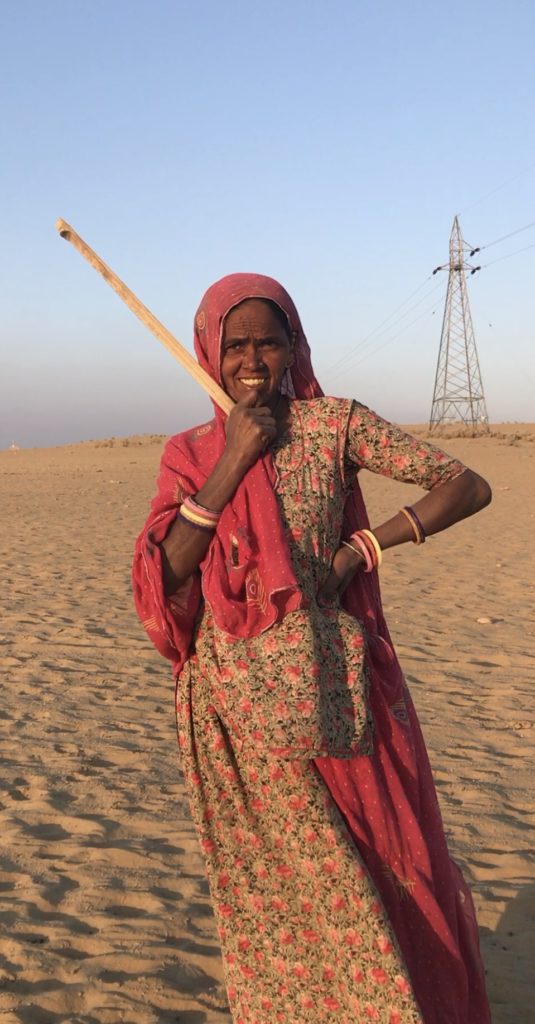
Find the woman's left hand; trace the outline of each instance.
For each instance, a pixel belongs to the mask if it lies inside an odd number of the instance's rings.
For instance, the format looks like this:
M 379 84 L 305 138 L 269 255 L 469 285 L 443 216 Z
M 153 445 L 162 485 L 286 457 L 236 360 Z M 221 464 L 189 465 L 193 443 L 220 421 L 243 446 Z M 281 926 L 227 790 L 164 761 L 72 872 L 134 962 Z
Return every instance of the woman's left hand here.
M 317 598 L 318 604 L 329 604 L 338 595 L 342 594 L 355 574 L 364 563 L 364 558 L 347 546 L 341 546 L 334 555 L 329 575 L 318 592 Z

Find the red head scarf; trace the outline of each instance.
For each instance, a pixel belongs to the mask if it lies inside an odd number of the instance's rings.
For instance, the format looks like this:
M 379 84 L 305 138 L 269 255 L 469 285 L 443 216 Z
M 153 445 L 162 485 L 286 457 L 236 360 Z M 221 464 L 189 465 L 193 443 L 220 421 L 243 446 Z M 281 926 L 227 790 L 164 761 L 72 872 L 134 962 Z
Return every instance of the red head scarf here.
M 217 382 L 221 384 L 221 345 L 225 318 L 233 307 L 247 299 L 256 298 L 266 299 L 278 305 L 287 318 L 290 330 L 295 338 L 294 362 L 288 372 L 289 379 L 285 382 L 288 393 L 293 397 L 304 399 L 321 397 L 323 393 L 316 379 L 311 365 L 310 350 L 295 305 L 286 290 L 275 280 L 267 276 L 251 274 L 234 274 L 225 277 L 211 286 L 205 294 L 196 313 L 194 327 L 194 346 L 199 363 Z

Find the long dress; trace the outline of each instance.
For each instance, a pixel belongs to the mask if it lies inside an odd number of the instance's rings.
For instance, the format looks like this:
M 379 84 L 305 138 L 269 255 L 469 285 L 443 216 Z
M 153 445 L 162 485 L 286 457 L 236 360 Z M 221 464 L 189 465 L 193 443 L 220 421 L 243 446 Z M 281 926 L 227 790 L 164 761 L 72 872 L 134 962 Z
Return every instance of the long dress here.
M 357 469 L 366 468 L 428 489 L 459 474 L 465 467 L 433 447 L 412 438 L 355 403 L 332 399 L 292 402 L 290 427 L 273 448 L 279 510 L 286 530 L 293 567 L 307 602 L 261 635 L 237 640 L 219 630 L 208 604 L 201 604 L 190 657 L 177 679 L 176 702 L 179 745 L 194 818 L 204 856 L 221 942 L 228 996 L 235 1024 L 297 1024 L 379 1022 L 386 1024 L 486 1024 L 489 1020 L 473 905 L 462 876 L 448 855 L 425 748 L 402 673 L 392 673 L 393 652 L 385 640 L 334 602 L 321 608 L 315 599 L 340 542 L 345 503 Z M 148 597 L 141 614 L 157 616 L 158 608 Z M 236 566 L 241 555 L 236 537 Z

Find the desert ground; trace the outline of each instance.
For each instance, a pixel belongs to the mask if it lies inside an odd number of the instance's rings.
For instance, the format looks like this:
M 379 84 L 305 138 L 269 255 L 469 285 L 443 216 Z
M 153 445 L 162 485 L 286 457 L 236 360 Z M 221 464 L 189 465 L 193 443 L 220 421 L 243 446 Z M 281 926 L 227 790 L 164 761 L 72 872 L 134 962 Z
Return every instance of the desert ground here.
M 2 587 L 0 597 L 1 748 L 0 803 L 0 1021 L 4 1024 L 229 1024 L 216 931 L 178 762 L 170 667 L 151 646 L 135 616 L 130 591 L 130 554 L 152 497 L 163 438 L 142 437 L 0 453 Z M 489 509 L 418 548 L 411 544 L 385 554 L 381 577 L 386 612 L 427 739 L 451 849 L 470 881 L 477 906 L 494 1024 L 527 1024 L 534 1021 L 535 877 L 533 850 L 535 728 L 532 697 L 535 679 L 534 594 L 535 572 L 535 424 L 496 426 L 484 437 L 447 436 L 438 443 L 489 479 L 495 496 Z M 363 486 L 375 524 L 415 498 L 417 490 L 363 473 Z

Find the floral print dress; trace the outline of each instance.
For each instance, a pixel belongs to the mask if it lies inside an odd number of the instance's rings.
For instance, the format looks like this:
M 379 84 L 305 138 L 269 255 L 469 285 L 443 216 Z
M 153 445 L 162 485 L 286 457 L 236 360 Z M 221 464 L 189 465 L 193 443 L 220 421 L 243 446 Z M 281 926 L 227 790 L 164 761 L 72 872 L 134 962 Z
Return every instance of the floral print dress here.
M 356 403 L 331 398 L 292 402 L 290 427 L 272 449 L 277 475 L 276 493 L 287 534 L 293 567 L 307 604 L 259 636 L 236 640 L 217 629 L 207 603 L 201 606 L 192 653 L 177 681 L 177 723 L 184 773 L 207 870 L 221 940 L 229 1000 L 235 1024 L 317 1024 L 322 1021 L 349 1024 L 368 1021 L 396 1024 L 436 1021 L 469 1023 L 463 1016 L 424 1016 L 388 913 L 356 843 L 355 835 L 317 767 L 322 764 L 356 765 L 373 761 L 379 725 L 374 719 L 370 687 L 381 686 L 368 669 L 366 626 L 335 603 L 319 608 L 315 598 L 340 542 L 344 505 L 357 469 L 366 468 L 428 489 L 461 473 L 464 467 L 435 448 L 409 436 Z M 406 715 L 405 690 L 390 702 L 402 720 Z

